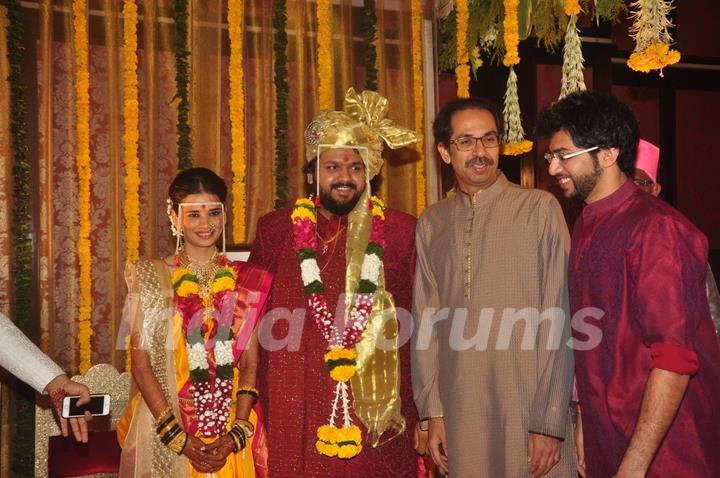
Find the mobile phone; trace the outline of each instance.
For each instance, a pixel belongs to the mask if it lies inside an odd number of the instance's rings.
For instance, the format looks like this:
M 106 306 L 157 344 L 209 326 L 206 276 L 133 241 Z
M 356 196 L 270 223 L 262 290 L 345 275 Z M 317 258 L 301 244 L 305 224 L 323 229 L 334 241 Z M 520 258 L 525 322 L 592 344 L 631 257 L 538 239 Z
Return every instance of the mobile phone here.
M 107 394 L 91 394 L 91 402 L 78 406 L 77 401 L 81 398 L 78 396 L 67 396 L 63 399 L 62 416 L 64 418 L 83 417 L 86 411 L 90 411 L 91 415 L 98 416 L 108 415 L 110 410 L 110 396 Z

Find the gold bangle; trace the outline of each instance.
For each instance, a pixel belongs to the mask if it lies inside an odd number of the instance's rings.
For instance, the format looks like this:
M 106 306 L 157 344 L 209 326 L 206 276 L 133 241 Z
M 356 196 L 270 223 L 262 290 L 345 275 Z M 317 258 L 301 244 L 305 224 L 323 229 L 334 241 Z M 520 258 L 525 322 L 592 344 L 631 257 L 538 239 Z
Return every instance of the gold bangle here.
M 254 434 L 255 429 L 253 424 L 249 420 L 245 419 L 236 419 L 232 427 L 238 427 L 242 429 L 244 433 L 247 438 L 251 438 Z
M 187 442 L 188 436 L 183 430 L 178 435 L 173 438 L 166 446 L 172 451 L 178 455 L 181 455 L 184 449 Z
M 162 436 L 163 435 L 175 425 L 178 423 L 176 417 L 172 415 L 166 419 L 161 425 L 157 426 L 156 431 L 157 434 Z
M 168 415 L 172 413 L 172 408 L 169 404 L 158 416 L 155 420 L 155 426 L 157 427 L 166 419 Z

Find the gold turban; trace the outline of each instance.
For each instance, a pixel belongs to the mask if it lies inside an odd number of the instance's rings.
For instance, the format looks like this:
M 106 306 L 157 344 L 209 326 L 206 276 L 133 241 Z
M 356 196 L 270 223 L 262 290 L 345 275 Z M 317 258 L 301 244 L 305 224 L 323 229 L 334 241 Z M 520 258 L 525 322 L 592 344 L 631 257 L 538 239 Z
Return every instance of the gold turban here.
M 420 140 L 420 136 L 412 131 L 397 125 L 386 117 L 389 108 L 387 99 L 376 92 L 366 90 L 358 95 L 352 87 L 346 92 L 343 111 L 323 110 L 314 118 L 305 130 L 306 158 L 308 162 L 317 157 L 319 146 L 356 147 L 361 148 L 361 154 L 367 170 L 368 179 L 371 179 L 379 173 L 383 163 L 382 156 L 383 142 L 393 150 L 410 145 Z

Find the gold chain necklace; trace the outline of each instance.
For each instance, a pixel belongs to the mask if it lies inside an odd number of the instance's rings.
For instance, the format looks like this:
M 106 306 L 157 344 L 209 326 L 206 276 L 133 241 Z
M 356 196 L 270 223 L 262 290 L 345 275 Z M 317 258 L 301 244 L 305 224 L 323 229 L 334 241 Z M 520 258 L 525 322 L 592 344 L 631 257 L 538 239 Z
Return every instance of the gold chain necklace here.
M 329 248 L 329 244 L 336 240 L 340 234 L 344 230 L 344 226 L 342 224 L 342 216 L 339 221 L 338 227 L 337 231 L 333 234 L 331 238 L 325 239 L 321 236 L 317 230 L 317 224 L 315 231 L 316 237 L 322 242 L 321 253 L 326 254 Z
M 180 266 L 188 269 L 198 278 L 198 294 L 203 300 L 207 300 L 212 295 L 212 287 L 215 276 L 220 267 L 218 250 L 215 249 L 211 258 L 206 262 L 202 263 L 189 257 L 185 249 L 182 249 L 180 256 Z

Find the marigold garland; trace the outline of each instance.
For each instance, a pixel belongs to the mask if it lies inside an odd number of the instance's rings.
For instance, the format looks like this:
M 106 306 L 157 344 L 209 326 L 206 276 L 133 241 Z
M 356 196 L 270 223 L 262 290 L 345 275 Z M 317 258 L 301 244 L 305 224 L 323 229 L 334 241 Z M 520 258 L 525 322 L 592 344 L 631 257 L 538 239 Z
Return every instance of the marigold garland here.
M 237 272 L 235 264 L 226 260 L 224 256 L 215 262 L 216 269 L 212 277 L 211 287 L 207 288 L 201 287 L 199 277 L 193 270 L 192 262 L 176 256 L 176 268 L 171 277 L 171 281 L 174 292 L 174 303 L 182 319 L 182 329 L 185 340 L 193 403 L 197 411 L 197 429 L 203 437 L 213 437 L 225 432 L 229 417 L 228 411 L 232 400 L 233 365 L 235 361 L 232 326 L 236 318 L 232 312 L 235 297 L 228 295 L 236 289 Z M 215 369 L 215 375 L 211 378 L 211 369 Z M 215 360 L 208 360 L 211 354 Z
M 653 70 L 659 70 L 661 78 L 663 75 L 663 68 L 679 62 L 681 55 L 678 51 L 670 49 L 673 40 L 669 30 L 673 25 L 669 18 L 669 13 L 673 9 L 672 0 L 636 0 L 631 4 L 633 24 L 630 29 L 630 36 L 636 41 L 636 46 L 627 63 L 630 68 L 636 71 L 647 73 Z
M 328 109 L 332 109 L 334 104 L 333 96 L 333 82 L 332 73 L 333 69 L 332 46 L 332 0 L 317 0 L 317 37 L 318 51 L 317 56 L 318 60 L 319 96 L 319 107 L 321 110 Z
M 75 86 L 76 94 L 75 104 L 76 114 L 77 154 L 76 160 L 78 175 L 78 200 L 79 234 L 77 245 L 79 260 L 80 299 L 78 322 L 79 328 L 78 334 L 80 353 L 79 373 L 84 373 L 91 367 L 92 304 L 91 245 L 90 241 L 91 223 L 91 193 L 90 126 L 89 66 L 88 59 L 89 55 L 87 9 L 87 0 L 73 0 L 72 4 L 74 33 L 73 37 L 75 56 L 76 82 Z
M 564 5 L 564 11 L 568 16 L 572 15 L 576 15 L 580 14 L 581 10 L 579 0 L 565 0 Z
M 532 142 L 524 138 L 524 131 L 522 125 L 518 94 L 517 77 L 513 67 L 511 65 L 508 79 L 503 112 L 503 116 L 505 125 L 505 129 L 503 141 L 503 154 L 513 156 L 525 153 L 532 149 Z
M 355 374 L 357 354 L 355 346 L 362 336 L 371 312 L 381 270 L 385 244 L 384 225 L 384 204 L 379 198 L 372 196 L 368 205 L 372 218 L 371 232 L 362 265 L 358 287 L 355 295 L 353 307 L 343 329 L 335 327 L 335 321 L 324 296 L 324 287 L 317 262 L 317 240 L 316 235 L 317 215 L 315 203 L 311 199 L 301 198 L 296 201 L 291 217 L 293 227 L 294 249 L 298 259 L 304 290 L 313 320 L 328 344 L 328 350 L 324 356 L 325 367 L 332 379 L 336 381 L 335 392 L 329 423 L 318 428 L 316 450 L 323 455 L 351 458 L 362 451 L 362 440 L 360 429 L 352 423 L 350 412 L 351 403 L 347 381 Z M 336 422 L 341 420 L 341 427 L 336 426 Z
M 457 85 L 457 96 L 460 98 L 469 98 L 469 92 L 470 75 L 469 56 L 467 45 L 467 34 L 469 18 L 469 11 L 468 0 L 458 0 L 456 3 L 456 17 L 457 25 L 456 48 L 456 56 L 457 62 L 455 70 Z
M 503 4 L 505 12 L 503 22 L 504 36 L 505 54 L 503 58 L 503 65 L 510 67 L 519 64 L 520 60 L 518 51 L 519 37 L 518 12 L 519 0 L 504 0 Z
M 139 191 L 140 181 L 138 155 L 138 145 L 139 133 L 138 122 L 139 114 L 137 64 L 137 32 L 138 10 L 136 0 L 123 0 L 123 45 L 122 49 L 123 61 L 123 107 L 124 125 L 123 138 L 125 167 L 126 173 L 124 180 L 125 188 L 125 194 L 124 215 L 126 223 L 126 259 L 133 261 L 139 258 L 140 229 L 139 208 Z
M 233 176 L 232 190 L 233 206 L 233 241 L 237 244 L 244 243 L 246 239 L 246 177 L 245 138 L 245 125 L 244 110 L 245 106 L 243 66 L 244 22 L 244 0 L 228 0 L 228 26 L 230 45 L 230 60 L 229 69 L 230 97 L 229 101 L 231 129 L 231 160 Z
M 424 116 L 424 94 L 423 71 L 423 14 L 421 0 L 411 0 L 412 36 L 413 80 L 413 90 L 415 106 L 414 110 L 415 124 L 415 131 L 421 134 L 423 130 Z M 418 215 L 425 209 L 426 203 L 425 165 L 424 150 L 424 141 L 420 140 L 415 146 L 418 156 L 418 160 L 416 164 L 416 211 Z
M 137 29 L 138 13 L 136 0 L 123 0 L 123 44 L 122 48 L 123 66 L 123 108 L 124 126 L 123 137 L 125 172 L 124 184 L 125 188 L 124 217 L 125 221 L 126 251 L 126 260 L 133 261 L 139 259 L 140 227 L 139 195 L 140 177 L 139 172 L 138 149 L 139 129 L 138 125 L 139 111 L 138 99 L 137 56 Z M 126 370 L 131 370 L 131 354 L 126 346 Z M 125 341 L 129 344 L 129 335 Z

